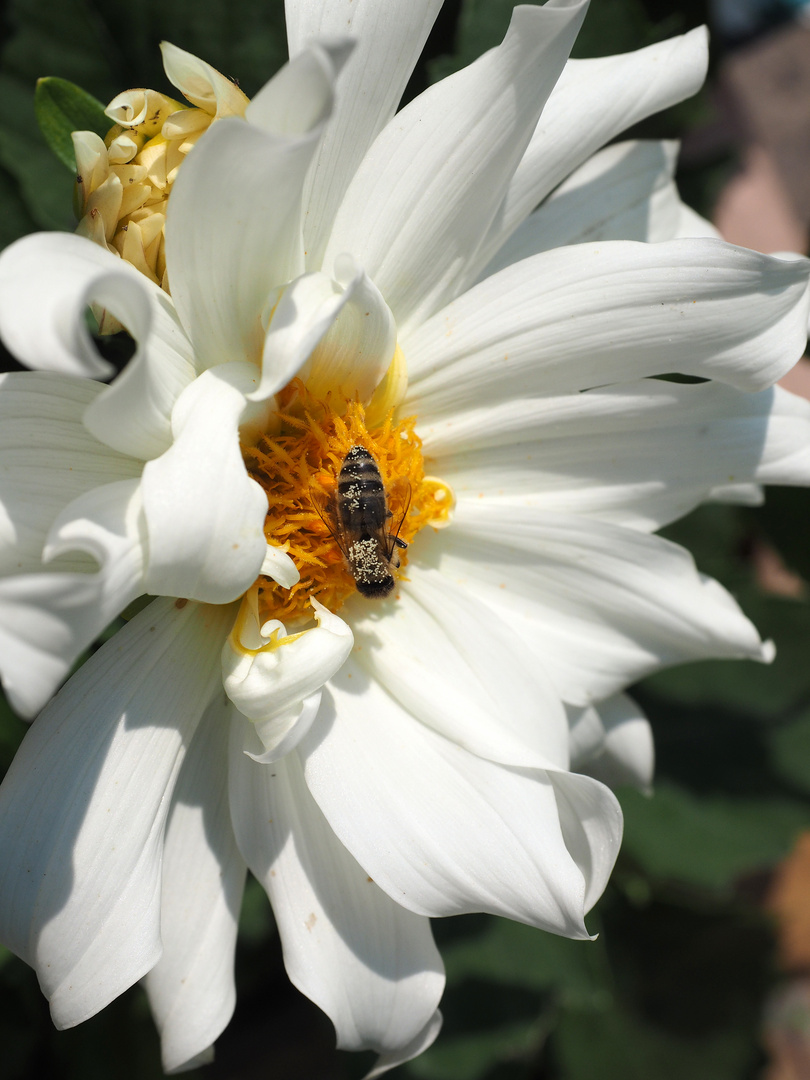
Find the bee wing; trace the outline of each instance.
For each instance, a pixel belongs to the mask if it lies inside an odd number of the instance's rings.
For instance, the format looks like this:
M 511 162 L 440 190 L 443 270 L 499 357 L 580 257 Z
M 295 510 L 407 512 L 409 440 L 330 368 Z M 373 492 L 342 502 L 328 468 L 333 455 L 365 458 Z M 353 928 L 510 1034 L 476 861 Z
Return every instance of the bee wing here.
M 334 540 L 344 557 L 348 560 L 348 546 L 337 515 L 334 495 L 314 483 L 310 488 L 310 500 L 313 508 Z

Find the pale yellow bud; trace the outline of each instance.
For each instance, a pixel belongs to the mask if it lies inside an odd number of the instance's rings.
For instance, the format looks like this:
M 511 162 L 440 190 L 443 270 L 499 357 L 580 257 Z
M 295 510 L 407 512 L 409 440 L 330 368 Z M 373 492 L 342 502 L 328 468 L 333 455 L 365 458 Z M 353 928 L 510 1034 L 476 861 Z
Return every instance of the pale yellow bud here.
M 119 255 L 167 291 L 164 230 L 168 200 L 177 173 L 187 155 L 211 123 L 224 116 L 243 115 L 250 99 L 233 83 L 203 61 L 164 42 L 162 48 L 167 75 L 195 107 L 189 107 L 161 93 L 143 88 L 121 92 L 104 110 L 114 123 L 104 141 L 92 132 L 73 132 L 73 139 L 77 162 L 76 210 L 79 221 L 77 232 Z M 103 332 L 112 332 L 120 326 L 102 313 L 99 319 Z

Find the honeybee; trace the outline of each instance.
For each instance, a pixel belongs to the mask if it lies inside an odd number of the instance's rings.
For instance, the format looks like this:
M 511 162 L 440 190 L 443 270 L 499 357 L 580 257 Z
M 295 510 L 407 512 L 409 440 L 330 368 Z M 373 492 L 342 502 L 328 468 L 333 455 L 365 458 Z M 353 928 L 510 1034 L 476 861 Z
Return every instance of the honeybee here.
M 353 445 L 345 456 L 338 474 L 335 496 L 326 503 L 323 513 L 316 507 L 340 548 L 359 593 L 366 598 L 381 599 L 389 596 L 395 586 L 394 572 L 400 565 L 399 551 L 407 548 L 407 543 L 396 533 L 387 531 L 388 522 L 392 517 L 379 467 L 373 455 L 362 445 Z M 407 511 L 406 505 L 399 527 Z

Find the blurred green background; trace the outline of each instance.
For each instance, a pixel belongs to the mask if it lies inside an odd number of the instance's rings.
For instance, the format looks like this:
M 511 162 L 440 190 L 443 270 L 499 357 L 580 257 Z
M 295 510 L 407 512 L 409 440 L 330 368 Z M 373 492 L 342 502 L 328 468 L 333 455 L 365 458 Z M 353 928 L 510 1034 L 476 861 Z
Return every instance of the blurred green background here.
M 588 921 L 599 940 L 578 944 L 484 915 L 439 922 L 434 927 L 448 968 L 444 1031 L 435 1047 L 395 1075 L 433 1080 L 799 1080 L 767 1060 L 762 1018 L 777 1015 L 784 1030 L 807 1039 L 810 1013 L 774 1006 L 788 980 L 801 978 L 801 959 L 790 975 L 778 964 L 776 926 L 768 907 L 776 867 L 810 823 L 810 606 L 800 581 L 793 579 L 796 596 L 774 595 L 758 584 L 756 553 L 777 551 L 789 570 L 810 581 L 808 493 L 776 489 L 761 509 L 708 505 L 667 531 L 693 551 L 700 568 L 723 581 L 779 652 L 775 664 L 709 663 L 684 667 L 647 680 L 632 691 L 652 719 L 658 755 L 655 797 L 623 791 L 627 836 L 611 885 Z M 105 102 L 132 85 L 168 90 L 157 46 L 162 37 L 207 59 L 252 95 L 286 58 L 282 0 L 128 0 L 16 0 L 0 10 L 0 247 L 33 229 L 72 229 L 72 176 L 45 146 L 34 119 L 33 92 L 36 77 L 49 74 L 73 80 Z M 370 1059 L 336 1052 L 330 1021 L 287 983 L 267 900 L 253 881 L 247 892 L 237 963 L 238 1003 L 234 1020 L 218 1043 L 216 1065 L 189 1076 L 323 1080 L 360 1078 Z M 55 1033 L 32 971 L 0 950 L 0 1070 L 6 1080 L 44 1075 L 59 1080 L 160 1077 L 158 1041 L 140 988 L 134 988 L 101 1014 L 73 1031 Z M 594 0 L 575 55 L 602 55 L 636 48 L 709 21 L 706 2 Z M 735 165 L 734 138 L 694 138 L 718 125 L 716 98 L 709 91 L 647 123 L 635 134 L 693 139 L 680 179 L 685 197 L 707 215 Z M 408 91 L 408 97 L 496 43 L 507 25 L 512 0 L 448 0 Z M 746 31 L 720 25 L 714 39 L 713 73 L 728 53 L 787 17 L 776 3 Z M 5 706 L 0 717 L 0 766 L 9 763 L 25 726 Z M 803 904 L 810 912 L 810 873 Z

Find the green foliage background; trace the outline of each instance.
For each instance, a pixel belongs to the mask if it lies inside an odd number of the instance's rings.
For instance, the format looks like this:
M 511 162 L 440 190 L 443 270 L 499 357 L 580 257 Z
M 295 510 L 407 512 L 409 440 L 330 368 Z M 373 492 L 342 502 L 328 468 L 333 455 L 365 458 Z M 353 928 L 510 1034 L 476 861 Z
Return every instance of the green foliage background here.
M 706 506 L 667 532 L 693 551 L 701 569 L 720 578 L 779 651 L 771 668 L 748 663 L 707 663 L 680 668 L 645 681 L 634 692 L 654 723 L 659 771 L 653 799 L 625 790 L 626 840 L 611 886 L 588 922 L 598 940 L 578 944 L 495 918 L 472 916 L 435 924 L 448 971 L 444 1031 L 434 1048 L 395 1075 L 421 1080 L 739 1080 L 760 1076 L 764 1059 L 760 1041 L 763 1000 L 776 982 L 773 933 L 759 901 L 762 882 L 810 819 L 810 602 L 764 596 L 755 586 L 747 553 L 756 539 L 767 539 L 810 582 L 807 492 L 775 491 L 763 509 Z M 162 37 L 202 56 L 253 94 L 286 58 L 282 0 L 128 0 L 15 0 L 0 12 L 0 247 L 34 229 L 71 229 L 72 175 L 45 145 L 34 116 L 34 85 L 40 75 L 70 79 L 104 102 L 132 85 L 168 89 L 156 45 Z M 348 1080 L 361 1076 L 370 1062 L 335 1051 L 331 1024 L 286 979 L 269 907 L 255 881 L 247 891 L 237 962 L 239 1001 L 234 1021 L 219 1042 L 217 1064 L 189 1076 L 236 1079 L 272 1075 L 275 1080 Z M 5 951 L 0 954 L 0 1043 L 6 1080 L 43 1074 L 57 1080 L 160 1077 L 158 1046 L 143 994 L 137 987 L 73 1032 L 56 1033 L 31 971 Z M 636 48 L 706 21 L 705 5 L 647 0 L 594 0 L 576 55 L 599 55 Z M 467 62 L 498 41 L 508 22 L 513 0 L 448 0 L 407 96 Z M 673 137 L 710 116 L 708 97 L 701 96 L 644 125 L 643 135 Z M 721 157 L 683 177 L 683 188 L 703 213 L 732 162 Z M 0 764 L 7 766 L 25 727 L 5 706 L 0 716 Z

